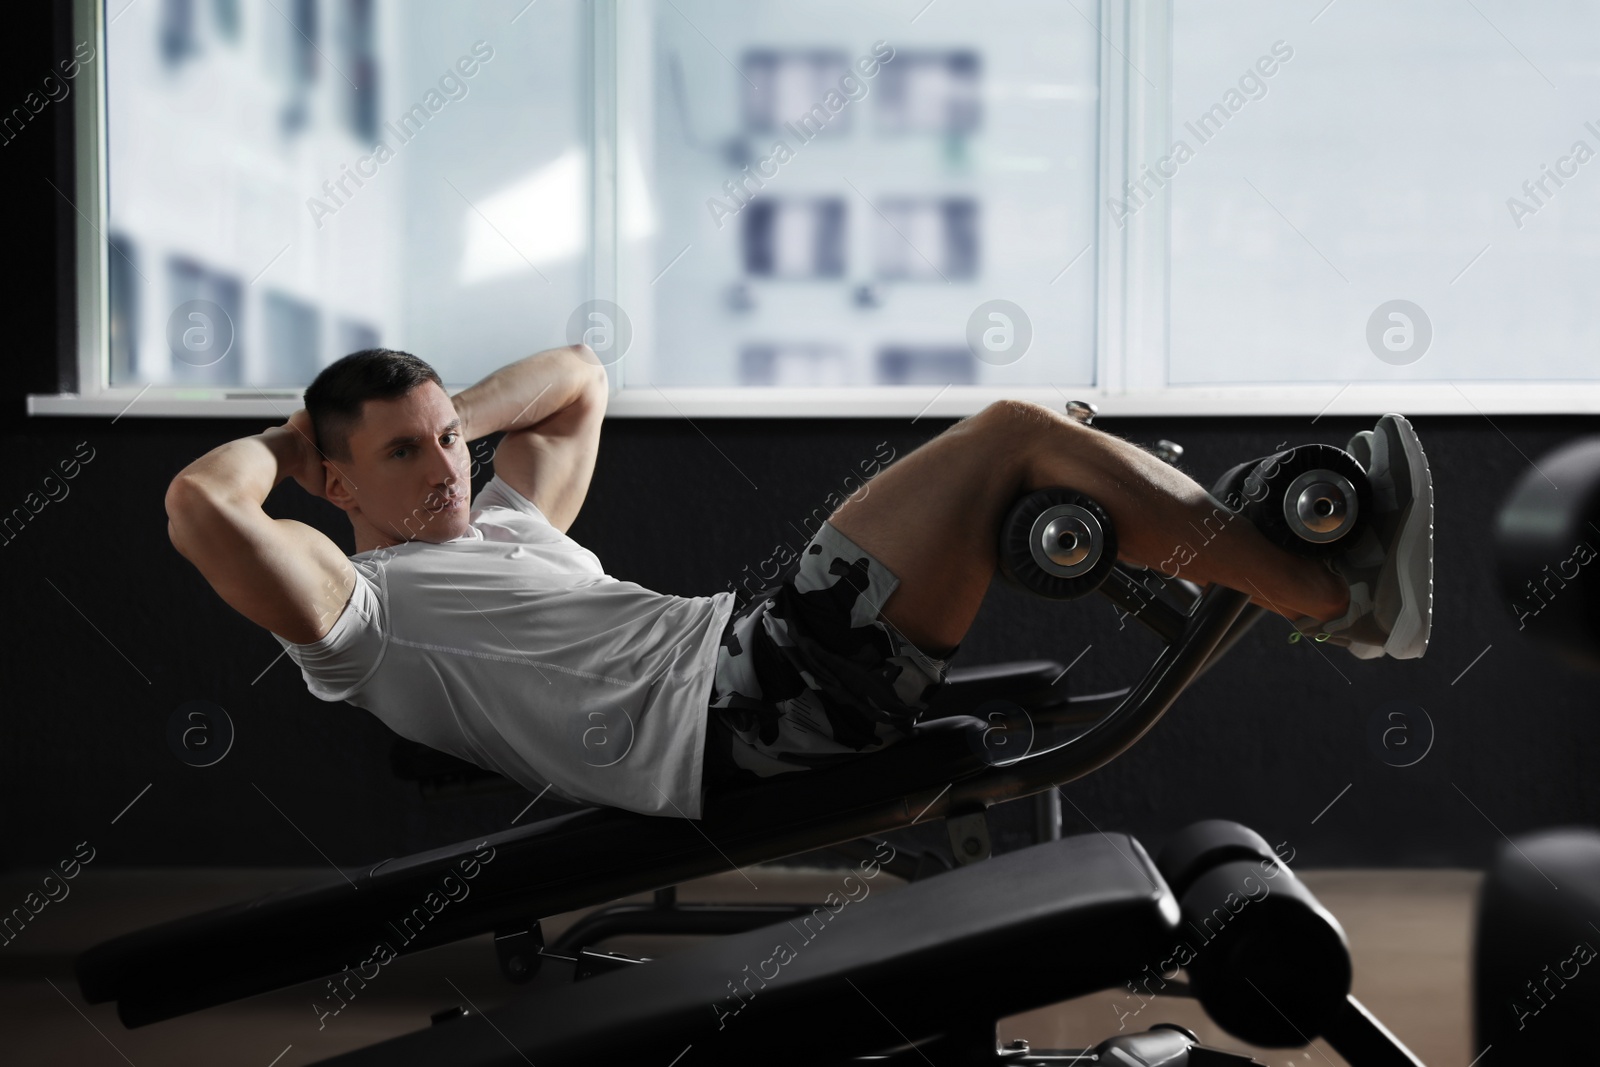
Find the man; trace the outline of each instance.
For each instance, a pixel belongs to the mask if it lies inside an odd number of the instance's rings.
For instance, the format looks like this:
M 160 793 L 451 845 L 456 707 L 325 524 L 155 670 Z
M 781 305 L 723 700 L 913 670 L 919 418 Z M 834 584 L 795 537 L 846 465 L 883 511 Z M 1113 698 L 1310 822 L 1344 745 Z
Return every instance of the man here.
M 524 358 L 451 398 L 430 366 L 410 354 L 380 348 L 349 354 L 320 373 L 287 423 L 218 447 L 176 475 L 166 495 L 170 538 L 230 605 L 277 636 L 318 698 L 365 706 L 399 734 L 499 773 L 533 790 L 647 813 L 699 818 L 707 784 L 795 772 L 879 748 L 904 737 L 945 675 L 996 571 L 998 527 L 1016 496 L 1035 488 L 1066 485 L 1097 499 L 1113 518 L 1123 560 L 1158 567 L 1222 508 L 1198 483 L 1132 444 L 1028 402 L 997 401 L 881 471 L 867 493 L 835 510 L 782 581 L 735 614 L 731 592 L 696 598 L 662 594 L 608 576 L 595 556 L 565 535 L 588 493 L 607 401 L 606 373 L 591 351 L 580 344 Z M 1254 601 L 1363 658 L 1421 656 L 1431 619 L 1431 484 L 1421 447 L 1407 420 L 1391 414 L 1350 442 L 1373 480 L 1377 517 L 1362 547 L 1323 566 L 1272 545 L 1249 522 L 1227 522 L 1179 571 L 1184 578 L 1250 592 Z M 356 540 L 351 558 L 309 525 L 267 517 L 261 506 L 274 486 L 287 477 L 347 512 Z M 503 430 L 491 481 L 471 502 L 468 442 Z

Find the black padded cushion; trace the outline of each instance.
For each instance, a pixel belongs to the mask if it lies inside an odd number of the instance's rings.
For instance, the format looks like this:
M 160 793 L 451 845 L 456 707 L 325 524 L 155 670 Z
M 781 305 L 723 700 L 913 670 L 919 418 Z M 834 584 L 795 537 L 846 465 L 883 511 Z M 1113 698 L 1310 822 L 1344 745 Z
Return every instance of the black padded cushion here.
M 81 953 L 76 966 L 81 993 L 91 1003 L 117 999 L 120 1019 L 130 1028 L 338 972 L 369 953 L 394 916 L 407 914 L 483 844 L 494 850 L 494 859 L 482 865 L 466 901 L 444 908 L 402 952 L 411 952 L 721 871 L 858 838 L 879 828 L 869 815 L 886 804 L 914 816 L 950 785 L 990 766 L 983 740 L 989 724 L 968 715 L 919 723 L 910 738 L 858 760 L 764 783 L 709 791 L 703 820 L 648 816 L 623 810 L 593 807 L 406 857 L 348 867 L 319 883 L 200 913 L 114 938 Z
M 481 1018 L 464 1017 L 322 1062 L 343 1067 L 451 1064 L 455 1067 L 610 1062 L 694 1065 L 715 1063 L 818 1064 L 876 1052 L 946 1032 L 952 1024 L 979 1024 L 1122 984 L 1170 948 L 1177 931 L 1178 905 L 1137 839 L 1116 833 L 1080 835 L 1015 851 L 907 886 L 841 872 L 839 890 L 807 919 L 714 939 L 665 957 L 570 985 L 525 991 Z

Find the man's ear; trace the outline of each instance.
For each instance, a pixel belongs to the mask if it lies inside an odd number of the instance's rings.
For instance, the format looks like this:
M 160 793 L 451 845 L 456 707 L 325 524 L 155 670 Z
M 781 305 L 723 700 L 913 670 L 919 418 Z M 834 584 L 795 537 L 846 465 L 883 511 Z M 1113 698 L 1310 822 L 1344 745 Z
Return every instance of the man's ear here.
M 325 479 L 325 498 L 336 506 L 347 512 L 353 511 L 356 507 L 356 502 L 342 473 L 331 461 L 323 458 L 322 463 Z

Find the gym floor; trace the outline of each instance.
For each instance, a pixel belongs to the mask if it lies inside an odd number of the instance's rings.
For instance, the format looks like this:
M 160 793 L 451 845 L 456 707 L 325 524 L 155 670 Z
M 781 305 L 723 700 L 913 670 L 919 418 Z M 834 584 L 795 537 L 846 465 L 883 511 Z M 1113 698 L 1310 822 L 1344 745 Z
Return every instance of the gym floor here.
M 323 988 L 313 982 L 133 1031 L 121 1027 L 113 1006 L 83 1004 L 70 969 L 76 952 L 107 937 L 141 926 L 321 878 L 325 870 L 163 870 L 83 872 L 67 898 L 49 904 L 0 954 L 0 1026 L 7 1062 L 38 1065 L 155 1064 L 185 1067 L 227 1062 L 272 1067 L 302 1065 L 428 1025 L 429 1014 L 460 1003 L 489 1008 L 505 995 L 487 935 L 398 960 L 320 1029 L 312 1004 Z M 1465 870 L 1313 870 L 1296 872 L 1346 929 L 1355 959 L 1355 995 L 1427 1064 L 1459 1066 L 1470 1062 L 1470 956 L 1474 899 L 1482 873 Z M 999 1039 L 1026 1038 L 1036 1049 L 1093 1044 L 1118 1032 L 1119 1013 L 1135 1005 L 1126 991 L 1107 991 L 1002 1020 Z M 838 872 L 790 867 L 756 867 L 686 883 L 680 901 L 819 901 L 837 884 Z M 1127 1020 L 1129 1030 L 1168 1020 L 1188 1026 L 1210 1045 L 1251 1053 L 1270 1067 L 1342 1066 L 1346 1061 L 1321 1044 L 1298 1050 L 1257 1050 L 1221 1033 L 1192 1000 L 1161 997 Z M 663 957 L 698 938 L 617 938 L 601 947 L 640 956 Z M 0 899 L 21 899 L 39 882 L 31 873 L 0 876 Z M 545 921 L 546 937 L 553 938 L 584 913 L 574 911 Z M 886 874 L 873 890 L 892 892 L 902 884 Z

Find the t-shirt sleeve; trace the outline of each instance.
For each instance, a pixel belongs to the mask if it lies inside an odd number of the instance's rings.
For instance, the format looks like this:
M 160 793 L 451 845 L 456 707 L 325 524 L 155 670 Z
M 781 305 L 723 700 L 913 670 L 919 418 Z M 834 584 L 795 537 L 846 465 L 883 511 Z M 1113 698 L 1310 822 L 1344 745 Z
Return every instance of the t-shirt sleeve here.
M 332 702 L 346 700 L 363 686 L 381 662 L 385 645 L 381 600 L 374 582 L 358 567 L 352 595 L 330 631 L 315 642 L 296 644 L 274 635 L 300 669 L 310 691 L 320 699 Z
M 543 560 L 552 573 L 592 575 L 598 578 L 608 578 L 602 564 L 594 554 L 556 528 L 533 501 L 495 474 L 474 498 L 471 507 L 473 525 L 486 540 L 539 546 Z
M 472 510 L 483 508 L 503 507 L 531 515 L 548 524 L 549 520 L 533 501 L 495 474 L 473 500 L 471 506 Z

